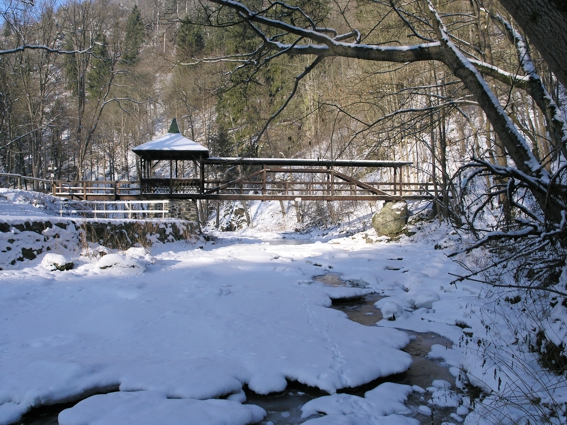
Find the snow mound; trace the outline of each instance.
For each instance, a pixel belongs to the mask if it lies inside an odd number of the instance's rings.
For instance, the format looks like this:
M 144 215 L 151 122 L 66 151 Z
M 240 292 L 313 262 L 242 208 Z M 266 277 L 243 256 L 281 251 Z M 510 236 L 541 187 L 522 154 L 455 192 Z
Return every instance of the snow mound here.
M 382 314 L 383 318 L 387 320 L 394 321 L 401 318 L 405 316 L 405 312 L 403 307 L 395 301 L 388 299 L 390 298 L 385 298 L 375 303 L 375 306 L 380 309 Z
M 441 407 L 451 407 L 456 408 L 460 406 L 461 404 L 462 397 L 453 391 L 451 389 L 452 385 L 448 382 L 443 380 L 434 380 L 431 387 L 426 389 L 431 393 L 431 400 L 429 400 L 429 404 Z
M 102 257 L 96 264 L 98 268 L 103 270 L 111 268 L 118 269 L 132 269 L 137 272 L 144 271 L 146 267 L 147 262 L 141 259 L 136 258 L 116 253 L 112 254 L 108 254 Z
M 154 264 L 156 260 L 152 257 L 147 249 L 143 247 L 132 247 L 123 252 L 125 256 L 130 258 L 139 260 L 148 264 Z
M 119 392 L 89 397 L 71 408 L 63 411 L 59 415 L 58 420 L 60 425 L 80 425 L 84 424 L 97 425 L 153 425 L 157 424 L 180 425 L 245 425 L 259 422 L 265 417 L 266 413 L 262 408 L 254 405 L 243 405 L 235 401 L 214 399 L 208 400 L 180 399 L 168 399 L 165 394 L 155 391 L 141 391 L 137 392 Z
M 0 188 L 0 214 L 3 216 L 12 216 L 16 217 L 29 216 L 58 216 L 59 214 L 61 199 L 51 195 L 37 192 L 14 189 L 8 189 Z
M 326 416 L 308 421 L 303 424 L 331 425 L 342 424 L 370 425 L 374 424 L 399 425 L 418 425 L 419 421 L 400 415 L 406 415 L 412 412 L 404 404 L 408 396 L 413 390 L 411 386 L 392 383 L 384 383 L 372 390 L 365 393 L 364 398 L 347 394 L 338 394 L 317 398 L 305 404 L 302 408 L 302 418 L 306 418 L 323 412 Z
M 423 308 L 429 309 L 433 308 L 433 303 L 440 300 L 440 297 L 438 293 L 430 290 L 422 289 L 418 289 L 408 293 L 407 301 L 416 309 Z
M 73 262 L 62 255 L 53 253 L 47 253 L 43 258 L 40 265 L 50 271 L 63 271 L 72 269 L 74 266 Z

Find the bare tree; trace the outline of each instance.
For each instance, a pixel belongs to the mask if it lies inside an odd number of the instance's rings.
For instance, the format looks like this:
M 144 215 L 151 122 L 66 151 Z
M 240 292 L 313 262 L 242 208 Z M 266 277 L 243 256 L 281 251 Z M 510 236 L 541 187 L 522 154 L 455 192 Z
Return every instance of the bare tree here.
M 530 191 L 552 227 L 560 226 L 563 230 L 561 211 L 566 207 L 563 185 L 556 177 L 550 176 L 545 168 L 537 159 L 526 140 L 505 110 L 471 59 L 475 59 L 468 50 L 468 46 L 448 30 L 442 18 L 431 1 L 425 0 L 414 2 L 421 15 L 403 10 L 390 0 L 390 5 L 405 21 L 415 38 L 420 39 L 421 43 L 403 46 L 370 44 L 362 43 L 362 34 L 353 28 L 344 33 L 317 23 L 300 9 L 281 2 L 270 3 L 264 8 L 251 9 L 241 2 L 229 0 L 209 0 L 219 6 L 219 12 L 227 8 L 235 12 L 234 22 L 243 22 L 252 28 L 258 40 L 256 49 L 241 57 L 241 66 L 261 66 L 281 55 L 308 55 L 316 59 L 295 79 L 299 81 L 326 58 L 341 57 L 368 61 L 404 63 L 423 61 L 440 61 L 465 85 L 485 113 L 501 143 L 514 163 L 515 168 L 497 166 L 490 163 L 491 170 L 502 178 L 509 177 L 521 178 L 522 184 Z

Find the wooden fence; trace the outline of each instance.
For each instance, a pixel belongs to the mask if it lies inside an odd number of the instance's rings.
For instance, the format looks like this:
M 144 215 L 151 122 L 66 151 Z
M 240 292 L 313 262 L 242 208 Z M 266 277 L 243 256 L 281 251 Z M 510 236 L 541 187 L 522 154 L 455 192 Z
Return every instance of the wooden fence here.
M 60 216 L 77 216 L 89 218 L 104 218 L 129 219 L 152 218 L 166 218 L 169 213 L 168 206 L 169 200 L 146 200 L 102 201 L 67 201 L 61 200 L 59 204 L 59 212 Z
M 52 193 L 54 196 L 85 200 L 94 199 L 112 199 L 117 200 L 125 198 L 131 199 L 140 195 L 140 189 L 139 182 L 135 181 L 119 181 L 98 180 L 94 181 L 55 181 L 53 187 Z

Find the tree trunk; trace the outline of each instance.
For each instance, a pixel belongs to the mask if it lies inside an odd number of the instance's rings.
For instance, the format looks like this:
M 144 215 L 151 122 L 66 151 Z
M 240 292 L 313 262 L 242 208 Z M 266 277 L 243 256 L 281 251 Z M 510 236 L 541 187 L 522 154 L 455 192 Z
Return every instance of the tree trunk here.
M 500 0 L 500 2 L 508 11 L 518 23 L 542 55 L 552 71 L 563 85 L 567 88 L 567 3 L 563 0 Z

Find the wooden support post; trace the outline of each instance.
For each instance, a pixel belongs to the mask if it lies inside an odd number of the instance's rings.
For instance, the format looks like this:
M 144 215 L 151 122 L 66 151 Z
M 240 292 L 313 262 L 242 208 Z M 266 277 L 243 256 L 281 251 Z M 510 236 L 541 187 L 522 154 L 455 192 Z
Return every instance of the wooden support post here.
M 334 200 L 335 194 L 335 176 L 334 169 L 335 168 L 331 167 L 331 177 L 330 175 L 331 183 L 331 196 Z
M 266 193 L 266 166 L 264 163 L 262 166 L 263 171 L 262 172 L 262 194 L 265 195 Z
M 200 164 L 200 193 L 204 193 L 205 189 L 205 165 L 202 161 Z
M 220 201 L 217 201 L 216 206 L 217 207 L 216 210 L 216 228 L 219 229 L 220 227 Z
M 82 199 L 87 200 L 87 182 L 85 181 L 83 181 L 83 194 L 84 198 Z
M 393 195 L 396 196 L 397 190 L 397 167 L 394 167 L 394 171 L 393 186 Z
M 170 194 L 173 194 L 173 162 L 174 161 L 170 160 Z
M 118 191 L 119 183 L 118 181 L 114 181 L 114 200 L 117 201 L 118 199 Z

